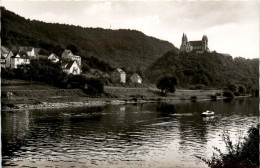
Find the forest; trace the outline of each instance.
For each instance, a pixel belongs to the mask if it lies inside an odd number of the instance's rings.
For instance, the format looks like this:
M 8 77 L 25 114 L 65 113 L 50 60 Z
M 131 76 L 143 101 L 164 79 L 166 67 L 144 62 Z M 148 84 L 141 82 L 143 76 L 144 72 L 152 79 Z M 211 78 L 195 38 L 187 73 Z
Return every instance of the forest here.
M 59 52 L 65 49 L 68 45 L 77 47 L 78 52 L 73 54 L 81 55 L 83 63 L 88 61 L 90 57 L 95 58 L 107 63 L 115 68 L 120 68 L 124 67 L 125 69 L 133 71 L 137 69 L 144 70 L 154 61 L 168 51 L 176 49 L 174 45 L 166 41 L 160 40 L 153 37 L 150 37 L 139 31 L 122 29 L 117 30 L 97 28 L 85 28 L 78 26 L 61 24 L 47 23 L 40 21 L 26 19 L 12 12 L 7 10 L 3 7 L 1 7 L 2 21 L 2 45 L 9 47 L 14 46 L 28 46 L 40 48 L 43 50 L 46 55 L 54 51 Z
M 190 88 L 199 87 L 218 88 L 222 89 L 231 84 L 242 85 L 248 90 L 258 88 L 259 80 L 258 70 L 259 64 L 259 59 L 247 59 L 240 57 L 233 58 L 216 52 L 211 52 L 213 53 L 206 52 L 203 54 L 198 54 L 194 52 L 186 53 L 183 52 L 169 51 L 160 58 L 155 61 L 152 65 L 148 67 L 145 73 L 146 78 L 151 82 L 155 82 L 164 76 L 174 76 L 178 78 L 180 88 L 181 87 Z

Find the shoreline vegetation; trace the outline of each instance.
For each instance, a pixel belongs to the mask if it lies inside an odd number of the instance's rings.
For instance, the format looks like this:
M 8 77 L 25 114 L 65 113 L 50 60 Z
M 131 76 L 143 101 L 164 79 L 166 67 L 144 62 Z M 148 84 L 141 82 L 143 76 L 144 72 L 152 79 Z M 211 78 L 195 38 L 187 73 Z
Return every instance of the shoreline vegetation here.
M 208 101 L 212 100 L 212 95 L 224 92 L 221 90 L 189 90 L 177 89 L 176 92 L 167 96 L 161 96 L 159 90 L 151 87 L 149 88 L 121 87 L 117 87 L 105 86 L 104 90 L 107 95 L 102 95 L 98 97 L 89 97 L 80 89 L 61 89 L 46 85 L 47 84 L 36 82 L 29 86 L 28 85 L 28 81 L 17 80 L 16 82 L 12 83 L 12 81 L 4 80 L 2 86 L 2 111 L 11 111 L 24 110 L 35 109 L 58 108 L 85 107 L 98 106 L 110 104 L 123 104 L 146 103 L 160 102 L 175 101 L 192 101 L 193 96 L 197 99 L 194 101 Z M 215 100 L 223 99 L 227 98 L 222 96 L 217 96 Z M 235 98 L 249 97 L 250 95 L 245 96 L 238 96 Z M 12 95 L 7 96 L 8 92 Z

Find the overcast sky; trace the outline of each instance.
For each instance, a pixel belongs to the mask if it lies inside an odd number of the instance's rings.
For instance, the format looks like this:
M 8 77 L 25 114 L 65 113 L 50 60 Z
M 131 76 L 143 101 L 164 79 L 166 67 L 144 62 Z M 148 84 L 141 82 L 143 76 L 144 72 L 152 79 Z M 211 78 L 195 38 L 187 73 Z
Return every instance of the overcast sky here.
M 217 52 L 230 54 L 235 57 L 239 56 L 247 58 L 259 58 L 259 9 L 258 0 L 253 1 L 188 1 L 155 1 L 151 2 L 145 1 L 69 1 L 38 2 L 32 1 L 13 2 L 15 1 L 0 2 L 2 6 L 26 18 L 34 19 L 48 22 L 63 23 L 83 26 L 84 27 L 98 27 L 116 29 L 135 29 L 141 31 L 147 35 L 155 37 L 160 39 L 169 41 L 179 48 L 181 44 L 182 33 L 185 32 L 189 40 L 201 40 L 203 34 L 207 35 L 209 40 L 209 48 L 211 51 L 216 50 Z

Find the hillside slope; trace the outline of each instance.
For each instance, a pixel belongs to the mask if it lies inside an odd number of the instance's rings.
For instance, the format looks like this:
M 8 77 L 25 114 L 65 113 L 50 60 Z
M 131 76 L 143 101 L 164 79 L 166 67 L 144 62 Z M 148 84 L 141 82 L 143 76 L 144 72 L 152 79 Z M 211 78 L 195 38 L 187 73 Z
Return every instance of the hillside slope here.
M 147 36 L 142 32 L 134 30 L 116 30 L 97 28 L 83 28 L 78 26 L 59 24 L 44 23 L 44 22 L 26 19 L 1 7 L 2 17 L 2 45 L 8 46 L 15 45 L 30 46 L 42 48 L 48 51 L 54 50 L 55 47 L 65 49 L 69 44 L 74 45 L 78 48 L 79 52 L 75 54 L 81 55 L 83 60 L 87 57 L 93 56 L 107 62 L 114 67 L 124 67 L 133 71 L 137 69 L 143 70 L 158 58 L 168 51 L 173 50 L 177 50 L 172 43 Z
M 254 88 L 258 88 L 258 82 L 259 76 L 258 72 L 259 64 L 259 59 L 247 59 L 239 57 L 234 59 L 230 56 L 226 56 L 215 52 L 211 53 L 198 54 L 194 53 L 179 53 L 174 51 L 170 51 L 160 58 L 155 61 L 145 72 L 146 77 L 152 82 L 154 83 L 163 76 L 168 75 L 178 76 L 180 86 L 186 87 L 188 86 L 202 84 L 206 86 L 223 88 L 232 83 L 237 84 L 244 85 L 247 89 Z

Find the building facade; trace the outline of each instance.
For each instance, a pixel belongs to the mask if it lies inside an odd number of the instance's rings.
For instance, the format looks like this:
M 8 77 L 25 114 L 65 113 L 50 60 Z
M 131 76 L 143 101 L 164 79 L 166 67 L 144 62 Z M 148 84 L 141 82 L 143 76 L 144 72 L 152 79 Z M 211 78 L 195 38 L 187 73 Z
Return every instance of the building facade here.
M 111 76 L 113 81 L 116 82 L 126 83 L 126 74 L 122 69 L 118 68 L 116 68 L 113 72 Z
M 142 81 L 142 78 L 136 73 L 134 73 L 130 78 L 131 82 L 136 83 L 140 83 L 141 85 Z
M 81 71 L 80 72 L 80 68 L 77 62 L 75 61 L 68 61 L 70 62 L 62 63 L 62 67 L 63 71 L 67 73 L 68 74 L 79 75 Z
M 18 67 L 19 65 L 30 64 L 30 59 L 26 56 L 20 56 L 20 54 L 16 54 L 16 55 L 10 57 L 10 62 L 7 63 L 6 61 L 6 65 L 7 69 L 9 67 L 13 69 L 19 68 Z
M 55 63 L 59 62 L 59 58 L 56 54 L 52 53 L 48 58 L 50 60 L 54 63 Z
M 180 49 L 183 52 L 188 52 L 195 51 L 196 53 L 200 53 L 209 52 L 208 43 L 208 39 L 206 35 L 203 35 L 202 40 L 198 41 L 188 41 L 187 35 L 183 33 L 182 39 L 182 43 Z
M 76 61 L 79 65 L 81 68 L 81 57 L 73 54 L 70 50 L 64 50 L 62 54 L 62 57 L 60 58 L 65 59 Z

